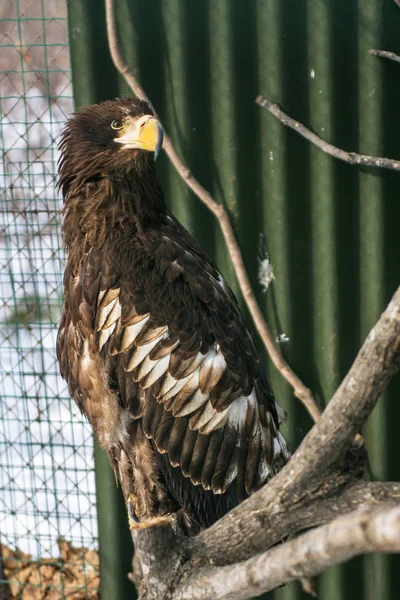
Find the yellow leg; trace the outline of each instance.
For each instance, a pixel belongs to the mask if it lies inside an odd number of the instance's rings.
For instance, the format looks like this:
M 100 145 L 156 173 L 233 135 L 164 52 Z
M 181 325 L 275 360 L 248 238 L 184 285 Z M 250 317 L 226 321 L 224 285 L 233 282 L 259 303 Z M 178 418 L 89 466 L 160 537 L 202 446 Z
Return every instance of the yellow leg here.
M 132 516 L 132 514 L 135 514 L 135 507 L 137 499 L 135 495 L 132 494 L 127 498 L 126 505 L 127 503 L 129 524 L 130 530 L 143 529 L 156 526 L 165 525 L 170 523 L 168 517 L 161 516 L 157 517 L 153 517 L 140 521 L 135 520 Z M 128 505 L 131 504 L 133 510 L 131 514 Z
M 159 516 L 161 517 L 155 517 L 141 521 L 137 522 L 130 518 L 129 521 L 129 525 L 131 530 L 142 529 L 153 527 L 166 525 L 170 523 L 168 517 Z

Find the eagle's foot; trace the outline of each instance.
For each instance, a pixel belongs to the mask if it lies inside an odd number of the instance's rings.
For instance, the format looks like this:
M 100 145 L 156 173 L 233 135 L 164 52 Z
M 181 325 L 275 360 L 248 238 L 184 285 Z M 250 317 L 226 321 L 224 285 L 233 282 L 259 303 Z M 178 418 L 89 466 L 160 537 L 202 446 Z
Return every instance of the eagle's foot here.
M 130 518 L 129 521 L 130 530 L 143 529 L 160 526 L 167 525 L 171 523 L 168 517 L 161 516 L 159 517 L 153 517 L 145 520 L 139 521 L 135 521 Z

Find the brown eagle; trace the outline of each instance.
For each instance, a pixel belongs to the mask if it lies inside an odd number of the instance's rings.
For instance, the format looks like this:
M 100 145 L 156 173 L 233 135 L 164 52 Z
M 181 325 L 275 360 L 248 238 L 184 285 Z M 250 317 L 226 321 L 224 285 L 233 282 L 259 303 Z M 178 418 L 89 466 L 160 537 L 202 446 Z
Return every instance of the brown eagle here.
M 90 106 L 75 114 L 67 123 L 60 142 L 59 184 L 64 198 L 63 238 L 68 257 L 64 278 L 65 301 L 57 341 L 57 358 L 73 399 L 88 418 L 117 475 L 132 519 L 143 527 L 166 518 L 190 535 L 210 525 L 276 474 L 290 457 L 279 427 L 281 409 L 276 405 L 264 368 L 242 316 L 235 297 L 222 275 L 185 229 L 167 209 L 153 162 L 162 145 L 162 127 L 145 101 L 126 98 Z

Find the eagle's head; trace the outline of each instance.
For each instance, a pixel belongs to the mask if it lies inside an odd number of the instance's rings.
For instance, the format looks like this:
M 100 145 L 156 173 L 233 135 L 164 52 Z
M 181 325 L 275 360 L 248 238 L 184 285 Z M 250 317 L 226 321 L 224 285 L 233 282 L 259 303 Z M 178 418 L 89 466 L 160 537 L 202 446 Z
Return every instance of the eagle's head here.
M 83 108 L 70 119 L 62 133 L 59 147 L 61 154 L 59 165 L 59 185 L 65 197 L 72 187 L 74 193 L 79 192 L 85 184 L 90 183 L 105 177 L 123 178 L 133 171 L 137 173 L 143 172 L 154 160 L 162 147 L 163 133 L 161 125 L 155 117 L 148 103 L 142 100 L 130 98 L 121 98 L 103 102 Z

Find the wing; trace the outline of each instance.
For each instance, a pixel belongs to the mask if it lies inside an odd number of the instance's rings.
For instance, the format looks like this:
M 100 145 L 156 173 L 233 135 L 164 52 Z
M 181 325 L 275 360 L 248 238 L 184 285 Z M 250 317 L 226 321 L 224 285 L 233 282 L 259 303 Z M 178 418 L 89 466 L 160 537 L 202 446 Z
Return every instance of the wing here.
M 188 512 L 211 511 L 214 520 L 273 476 L 289 458 L 288 450 L 279 429 L 278 407 L 275 402 L 257 352 L 239 310 L 235 297 L 219 272 L 175 219 L 167 215 L 164 224 L 136 235 L 109 239 L 101 250 L 91 250 L 84 263 L 81 279 L 84 298 L 94 322 L 97 347 L 103 359 L 111 386 L 119 396 L 119 402 L 134 419 L 141 419 L 144 432 L 157 451 L 161 468 L 171 493 Z M 224 501 L 218 510 L 215 506 L 214 494 L 223 495 Z

